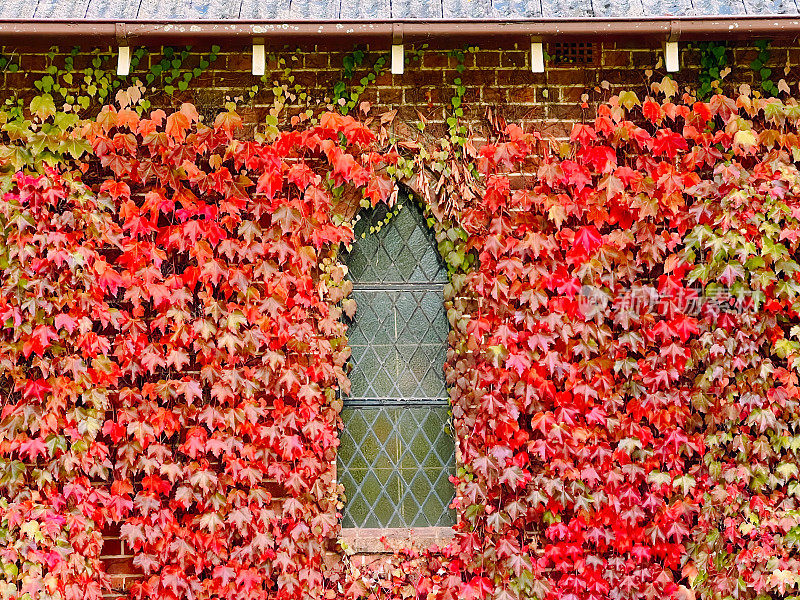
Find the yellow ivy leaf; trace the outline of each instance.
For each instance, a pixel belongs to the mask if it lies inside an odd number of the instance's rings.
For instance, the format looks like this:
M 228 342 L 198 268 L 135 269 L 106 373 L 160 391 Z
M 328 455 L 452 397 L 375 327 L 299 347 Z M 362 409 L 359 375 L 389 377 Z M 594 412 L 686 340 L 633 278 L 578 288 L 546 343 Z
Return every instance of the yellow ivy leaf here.
M 749 147 L 755 145 L 757 142 L 756 138 L 752 130 L 741 130 L 736 132 L 734 136 L 734 143 L 743 146 Z
M 55 114 L 56 110 L 52 96 L 49 94 L 42 94 L 44 95 L 37 96 L 32 99 L 30 103 L 30 112 L 43 120 Z
M 561 205 L 556 203 L 552 205 L 549 209 L 548 214 L 548 218 L 555 223 L 556 227 L 560 227 L 566 217 L 565 209 Z
M 668 76 L 665 76 L 660 83 L 659 86 L 660 91 L 664 94 L 667 100 L 671 99 L 678 91 L 678 84 Z
M 633 107 L 641 104 L 635 92 L 631 91 L 622 91 L 619 95 L 619 100 L 620 104 L 630 111 Z

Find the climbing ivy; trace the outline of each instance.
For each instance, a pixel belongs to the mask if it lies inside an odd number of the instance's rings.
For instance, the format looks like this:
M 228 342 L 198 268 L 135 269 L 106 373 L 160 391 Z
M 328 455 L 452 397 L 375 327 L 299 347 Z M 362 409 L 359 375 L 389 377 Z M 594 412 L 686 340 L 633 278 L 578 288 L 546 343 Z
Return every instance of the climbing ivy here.
M 161 77 L 164 83 L 164 91 L 171 96 L 177 91 L 186 91 L 192 80 L 197 78 L 217 60 L 220 47 L 215 44 L 207 55 L 200 55 L 197 64 L 192 67 L 184 65 L 191 53 L 191 45 L 179 50 L 169 46 L 162 48 L 162 61 L 152 65 L 145 78 L 147 85 L 151 84 Z M 135 55 L 142 57 L 147 53 L 147 49 L 138 49 Z M 132 71 L 135 67 L 132 59 L 131 65 Z
M 701 99 L 706 99 L 713 94 L 723 93 L 719 84 L 724 76 L 723 70 L 728 66 L 728 61 L 727 44 L 711 41 L 707 42 L 699 42 L 696 46 L 700 53 L 700 63 L 698 97 Z
M 751 62 L 750 66 L 756 75 L 756 81 L 760 84 L 760 88 L 764 95 L 768 97 L 777 96 L 779 92 L 778 88 L 770 78 L 772 74 L 772 70 L 767 65 L 770 58 L 769 45 L 769 40 L 759 40 L 754 44 L 759 51 L 756 59 Z
M 16 57 L 12 55 L 10 56 L 0 51 L 0 73 L 4 72 L 8 72 L 13 73 L 19 71 L 19 65 L 18 61 L 14 61 Z
M 115 51 L 111 48 L 83 51 L 75 46 L 64 56 L 58 47 L 51 47 L 45 55 L 47 61 L 43 76 L 33 81 L 34 88 L 40 93 L 51 97 L 59 106 L 66 105 L 69 111 L 80 113 L 92 113 L 91 107 L 116 99 L 116 94 L 128 91 L 125 105 L 130 104 L 140 115 L 151 108 L 151 100 L 144 97 L 145 85 L 150 86 L 152 93 L 160 90 L 170 96 L 187 90 L 191 82 L 197 78 L 217 60 L 221 47 L 214 45 L 207 54 L 192 54 L 190 46 L 180 49 L 165 47 L 161 49 L 161 60 L 151 65 L 146 72 L 140 71 L 139 66 L 147 61 L 152 52 L 144 47 L 137 48 L 131 53 L 130 75 L 122 77 L 116 74 Z M 6 69 L 10 72 L 17 72 L 20 67 L 19 63 L 3 53 L 0 57 L 0 70 Z M 6 107 L 15 107 L 17 113 L 24 102 L 12 95 L 4 100 Z M 84 67 L 77 63 L 87 61 Z M 196 57 L 196 61 L 189 61 L 190 57 Z
M 308 91 L 297 81 L 291 67 L 287 63 L 286 58 L 275 53 L 269 53 L 268 60 L 278 66 L 284 81 L 274 80 L 270 82 L 268 73 L 261 77 L 261 82 L 264 88 L 271 91 L 273 95 L 272 105 L 265 119 L 266 128 L 264 132 L 264 139 L 274 139 L 280 132 L 279 125 L 281 115 L 288 103 L 299 101 L 301 106 L 307 105 L 310 98 Z M 261 88 L 257 85 L 252 85 L 247 92 L 251 100 L 255 98 Z M 311 120 L 313 116 L 313 110 L 308 108 L 302 113 L 302 120 Z M 301 49 L 297 48 L 289 57 L 292 62 L 300 61 L 299 54 Z M 257 139 L 261 140 L 261 133 Z
M 366 55 L 366 50 L 357 48 L 343 57 L 342 64 L 341 78 L 333 84 L 333 99 L 335 104 L 342 106 L 348 100 L 347 95 L 348 83 L 354 75 L 355 70 L 362 65 Z
M 467 89 L 463 83 L 462 76 L 466 69 L 465 61 L 466 59 L 466 53 L 474 53 L 478 51 L 478 46 L 469 46 L 464 49 L 456 49 L 448 52 L 449 57 L 455 58 L 456 62 L 455 70 L 458 76 L 454 78 L 452 84 L 453 94 L 449 101 L 451 113 L 446 120 L 451 141 L 458 146 L 462 146 L 465 144 L 468 131 L 467 127 L 460 121 L 464 115 L 463 99 Z
M 386 71 L 390 58 L 389 53 L 382 53 L 377 56 L 368 72 L 355 84 L 347 85 L 353 78 L 357 69 L 363 65 L 368 54 L 366 50 L 357 49 L 343 57 L 342 77 L 333 86 L 333 102 L 342 114 L 348 114 L 357 106 L 360 97 L 367 88 L 371 84 Z

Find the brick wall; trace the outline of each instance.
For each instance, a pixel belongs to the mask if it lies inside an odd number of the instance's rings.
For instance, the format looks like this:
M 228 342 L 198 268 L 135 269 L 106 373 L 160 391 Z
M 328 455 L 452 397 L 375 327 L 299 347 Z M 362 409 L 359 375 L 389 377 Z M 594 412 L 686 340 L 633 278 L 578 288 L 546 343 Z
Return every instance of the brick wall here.
M 456 78 L 460 77 L 466 91 L 463 99 L 467 121 L 479 137 L 488 125 L 487 113 L 557 138 L 567 135 L 574 121 L 592 117 L 596 103 L 624 89 L 632 89 L 643 99 L 650 81 L 660 81 L 665 74 L 660 44 L 609 42 L 593 43 L 590 64 L 547 64 L 545 74 L 531 74 L 529 48 L 511 41 L 503 47 L 485 45 L 475 53 L 465 52 L 463 73 L 457 72 L 458 60 L 445 47 L 426 49 L 406 67 L 404 75 L 381 74 L 358 99 L 372 104 L 371 116 L 393 108 L 399 110 L 394 124 L 396 136 L 403 137 L 405 127 L 415 130 L 420 114 L 429 121 L 426 131 L 433 136 L 442 134 Z M 250 48 L 223 48 L 217 61 L 183 92 L 171 97 L 159 91 L 163 86 L 156 81 L 147 95 L 159 107 L 177 106 L 183 101 L 193 101 L 207 120 L 213 118 L 227 100 L 239 99 L 237 104 L 250 129 L 261 127 L 273 103 L 272 85 L 299 84 L 308 94 L 307 101 L 290 101 L 281 115 L 282 120 L 307 109 L 322 110 L 332 101 L 334 84 L 342 78 L 342 63 L 352 47 L 334 49 L 319 47 L 300 50 L 272 49 L 265 86 L 250 100 L 248 89 L 259 81 L 251 75 Z M 65 53 L 51 58 L 40 50 L 5 47 L 4 55 L 17 55 L 21 69 L 16 73 L 0 73 L 4 99 L 16 95 L 27 98 L 38 93 L 34 86 L 51 63 L 62 66 Z M 117 592 L 123 590 L 138 577 L 128 549 L 115 532 L 108 531 L 103 549 L 107 568 Z M 721 86 L 730 95 L 744 82 L 756 89 L 760 78 L 748 67 L 759 51 L 751 46 L 731 46 L 728 53 L 731 70 Z M 796 93 L 800 76 L 800 49 L 776 42 L 770 49 L 773 82 L 783 78 Z M 685 49 L 681 54 L 681 71 L 672 76 L 680 85 L 694 88 L 698 81 L 699 51 Z M 378 55 L 386 48 L 368 50 L 363 66 L 352 77 L 355 83 L 368 72 Z M 141 77 L 162 57 L 154 51 L 132 74 Z M 88 66 L 95 55 L 79 54 L 74 63 L 79 70 Z M 114 69 L 114 59 L 109 57 L 105 68 Z M 545 48 L 552 56 L 558 49 L 551 45 Z M 285 68 L 277 61 L 284 58 Z
M 464 72 L 458 75 L 456 57 L 448 55 L 449 48 L 429 48 L 420 52 L 420 59 L 411 61 L 403 75 L 382 74 L 359 98 L 373 104 L 372 114 L 397 107 L 399 123 L 416 124 L 420 112 L 433 126 L 443 123 L 454 87 L 453 80 L 460 76 L 466 89 L 464 103 L 468 119 L 481 127 L 488 108 L 504 119 L 537 128 L 545 133 L 562 134 L 568 123 L 591 115 L 594 103 L 624 89 L 634 89 L 641 97 L 649 82 L 646 72 L 652 70 L 651 80 L 659 80 L 666 74 L 660 59 L 663 53 L 660 45 L 643 42 L 595 42 L 592 49 L 593 61 L 588 65 L 548 64 L 544 74 L 531 73 L 529 51 L 527 44 L 510 42 L 506 47 L 486 46 L 474 53 L 465 53 Z M 291 76 L 308 94 L 309 100 L 290 102 L 283 116 L 289 116 L 307 108 L 320 109 L 331 101 L 334 84 L 342 78 L 342 61 L 352 47 L 333 49 L 317 46 L 295 51 L 272 49 L 267 68 L 267 86 L 250 74 L 251 62 L 249 47 L 225 47 L 211 68 L 191 82 L 190 89 L 170 97 L 159 91 L 150 95 L 156 106 L 168 107 L 186 100 L 193 101 L 209 118 L 218 111 L 226 99 L 244 98 L 238 103 L 240 111 L 250 123 L 261 123 L 272 104 L 271 85 L 288 83 L 287 74 L 274 58 L 283 58 Z M 50 59 L 39 50 L 4 47 L 3 54 L 19 56 L 21 68 L 17 73 L 0 73 L 5 96 L 16 93 L 27 96 L 37 93 L 32 84 L 44 75 Z M 800 48 L 775 42 L 770 49 L 773 81 L 784 78 L 795 91 L 800 76 Z M 723 89 L 731 94 L 740 83 L 754 84 L 756 75 L 748 66 L 758 53 L 754 47 L 732 45 L 728 52 L 732 71 L 723 83 Z M 681 72 L 672 75 L 680 84 L 695 87 L 699 65 L 699 51 L 683 50 L 681 54 Z M 161 57 L 155 50 L 132 73 L 142 78 L 150 65 L 159 62 Z M 385 48 L 368 49 L 363 67 L 370 67 Z M 81 54 L 74 60 L 77 69 L 88 67 L 94 55 Z M 261 84 L 260 92 L 251 100 L 247 92 L 253 84 Z M 357 69 L 351 82 L 356 83 L 369 69 Z M 581 109 L 579 105 L 583 94 L 588 94 L 588 109 Z M 65 55 L 57 54 L 51 61 L 60 66 Z M 105 68 L 114 69 L 114 58 L 106 63 Z M 551 43 L 545 47 L 551 55 L 555 52 Z M 152 87 L 158 91 L 164 87 L 156 82 Z

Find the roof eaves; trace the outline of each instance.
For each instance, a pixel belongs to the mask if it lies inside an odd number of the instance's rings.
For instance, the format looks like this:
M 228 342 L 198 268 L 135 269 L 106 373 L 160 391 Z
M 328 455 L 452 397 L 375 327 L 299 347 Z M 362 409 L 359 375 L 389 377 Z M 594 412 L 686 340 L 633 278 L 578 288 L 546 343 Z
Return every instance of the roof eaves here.
M 88 19 L 84 20 L 0 19 L 0 44 L 17 43 L 50 45 L 55 41 L 71 41 L 75 43 L 112 43 L 122 35 L 137 44 L 196 43 L 237 40 L 247 44 L 256 36 L 268 41 L 294 42 L 328 39 L 363 41 L 378 39 L 391 40 L 393 25 L 401 24 L 405 41 L 448 39 L 522 38 L 532 36 L 545 40 L 567 37 L 616 38 L 648 38 L 692 40 L 703 39 L 738 39 L 765 36 L 771 38 L 797 37 L 800 33 L 800 15 L 774 15 L 764 16 L 732 15 L 728 16 L 663 16 L 643 18 L 595 17 L 573 18 L 537 18 L 517 20 L 482 19 L 478 20 L 413 19 L 340 21 L 334 20 L 275 21 L 207 20 L 188 21 Z

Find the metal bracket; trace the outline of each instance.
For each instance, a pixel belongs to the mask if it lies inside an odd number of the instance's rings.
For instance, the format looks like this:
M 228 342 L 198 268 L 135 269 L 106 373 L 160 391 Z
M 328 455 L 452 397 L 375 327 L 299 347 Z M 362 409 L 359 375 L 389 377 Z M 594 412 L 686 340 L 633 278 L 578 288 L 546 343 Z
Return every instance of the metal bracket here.
M 677 72 L 680 68 L 680 55 L 679 40 L 681 32 L 681 27 L 679 21 L 673 20 L 670 23 L 670 29 L 667 39 L 664 44 L 664 53 L 666 72 Z
M 129 46 L 127 27 L 126 23 L 115 23 L 115 35 L 118 46 L 123 47 Z
M 669 26 L 669 32 L 666 42 L 678 42 L 680 38 L 681 34 L 681 25 L 680 21 L 675 20 L 671 20 Z
M 403 23 L 392 23 L 392 44 L 394 45 L 403 44 Z

